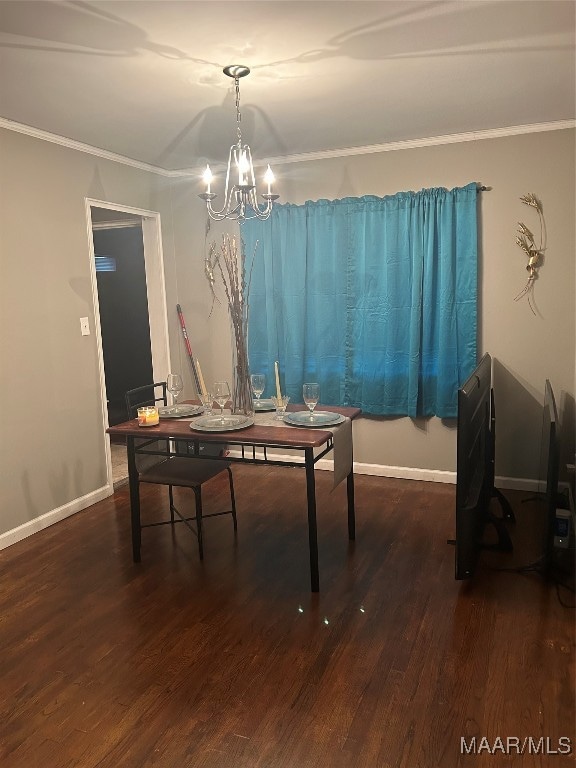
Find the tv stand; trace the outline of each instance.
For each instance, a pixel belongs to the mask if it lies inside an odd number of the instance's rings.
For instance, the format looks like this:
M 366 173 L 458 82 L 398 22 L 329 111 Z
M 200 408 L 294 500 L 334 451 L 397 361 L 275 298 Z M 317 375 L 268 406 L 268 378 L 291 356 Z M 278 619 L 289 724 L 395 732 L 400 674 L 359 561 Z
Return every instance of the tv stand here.
M 502 492 L 497 488 L 493 486 L 492 489 L 492 498 L 496 498 L 498 501 L 502 510 L 502 518 L 508 521 L 515 523 L 516 521 L 515 515 L 511 506 L 508 500 Z
M 492 525 L 496 532 L 498 539 L 497 543 L 491 544 L 481 543 L 481 549 L 486 550 L 511 552 L 513 549 L 513 545 L 508 531 L 505 526 L 504 521 L 505 517 L 498 517 L 489 512 L 486 514 L 486 525 Z M 510 509 L 513 520 L 514 516 L 512 510 Z M 507 499 L 505 503 L 509 505 Z

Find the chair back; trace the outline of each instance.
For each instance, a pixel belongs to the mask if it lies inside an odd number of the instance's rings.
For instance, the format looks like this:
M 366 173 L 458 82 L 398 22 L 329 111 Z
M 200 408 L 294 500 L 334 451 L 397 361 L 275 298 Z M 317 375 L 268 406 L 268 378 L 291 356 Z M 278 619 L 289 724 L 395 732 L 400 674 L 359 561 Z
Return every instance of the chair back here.
M 128 419 L 136 418 L 138 408 L 151 405 L 167 405 L 167 387 L 166 382 L 159 382 L 141 386 L 127 391 L 125 397 Z M 153 440 L 145 438 L 135 440 L 135 447 L 142 447 L 146 444 L 146 449 L 168 455 L 169 445 L 167 439 Z M 138 472 L 142 472 L 165 460 L 161 455 L 146 455 L 137 453 L 135 459 Z
M 135 418 L 139 407 L 158 404 L 167 405 L 167 382 L 157 382 L 132 389 L 125 393 L 125 397 L 128 419 Z M 223 456 L 227 449 L 227 444 L 208 444 L 200 443 L 199 450 L 203 457 L 214 456 Z M 136 464 L 139 471 L 147 469 L 162 460 L 160 457 L 148 456 L 141 454 L 136 454 Z M 177 440 L 175 444 L 177 453 L 190 453 L 194 451 L 193 445 L 187 441 Z M 161 440 L 153 442 L 148 446 L 150 450 L 162 450 L 168 454 L 168 441 Z M 135 441 L 136 446 L 142 446 L 146 439 Z
M 136 417 L 137 409 L 144 406 L 160 404 L 166 406 L 167 404 L 167 387 L 166 382 L 157 382 L 159 383 L 148 384 L 129 390 L 125 394 L 125 399 L 127 411 L 127 418 L 131 419 Z

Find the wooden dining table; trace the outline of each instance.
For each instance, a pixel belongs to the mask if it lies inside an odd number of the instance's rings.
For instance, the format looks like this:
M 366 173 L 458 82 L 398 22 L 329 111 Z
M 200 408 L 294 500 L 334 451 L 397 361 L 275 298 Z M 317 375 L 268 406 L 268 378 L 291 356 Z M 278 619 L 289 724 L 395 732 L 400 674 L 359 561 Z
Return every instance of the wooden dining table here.
M 283 422 L 259 424 L 257 416 L 255 423 L 246 428 L 232 431 L 202 432 L 192 430 L 193 418 L 161 419 L 159 425 L 143 428 L 139 427 L 136 418 L 107 428 L 109 435 L 126 438 L 130 497 L 133 561 L 140 562 L 141 534 L 140 503 L 138 473 L 136 462 L 136 453 L 147 452 L 142 446 L 143 440 L 169 440 L 169 453 L 157 454 L 164 456 L 169 455 L 188 456 L 193 460 L 203 460 L 201 445 L 225 444 L 229 448 L 221 458 L 225 461 L 258 465 L 300 467 L 305 469 L 311 592 L 319 592 L 318 538 L 316 504 L 315 465 L 334 449 L 334 443 L 337 427 L 309 428 L 289 425 Z M 350 459 L 350 467 L 346 476 L 348 539 L 355 540 L 354 477 L 352 459 Z M 318 410 L 331 411 L 353 420 L 361 414 L 361 409 L 330 406 L 318 406 Z M 288 405 L 288 412 L 307 410 L 305 405 Z M 183 453 L 181 449 L 183 440 L 187 445 L 187 452 Z M 349 456 L 353 457 L 353 448 L 349 445 Z M 218 456 L 210 455 L 206 459 L 214 460 Z M 288 450 L 291 454 L 282 454 L 282 450 Z M 185 401 L 192 404 L 196 401 Z

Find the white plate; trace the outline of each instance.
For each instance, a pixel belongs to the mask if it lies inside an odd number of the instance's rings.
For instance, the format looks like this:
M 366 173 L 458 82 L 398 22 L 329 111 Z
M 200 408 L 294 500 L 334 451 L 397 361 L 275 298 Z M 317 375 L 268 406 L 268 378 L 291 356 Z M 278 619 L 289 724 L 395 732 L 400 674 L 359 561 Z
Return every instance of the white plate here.
M 284 417 L 284 422 L 290 425 L 311 428 L 319 428 L 336 425 L 345 421 L 345 416 L 334 412 L 320 411 L 314 412 L 312 420 L 308 411 L 288 412 Z
M 273 401 L 270 399 L 263 399 L 259 400 L 253 399 L 254 408 L 255 412 L 262 412 L 275 411 L 275 407 Z
M 195 420 L 190 424 L 190 428 L 195 431 L 212 432 L 225 432 L 243 429 L 251 426 L 254 422 L 254 418 L 241 415 L 224 414 L 223 423 L 219 414 L 201 416 Z
M 179 405 L 165 406 L 160 406 L 158 409 L 160 418 L 181 418 L 199 415 L 204 412 L 203 406 L 184 404 L 177 404 Z

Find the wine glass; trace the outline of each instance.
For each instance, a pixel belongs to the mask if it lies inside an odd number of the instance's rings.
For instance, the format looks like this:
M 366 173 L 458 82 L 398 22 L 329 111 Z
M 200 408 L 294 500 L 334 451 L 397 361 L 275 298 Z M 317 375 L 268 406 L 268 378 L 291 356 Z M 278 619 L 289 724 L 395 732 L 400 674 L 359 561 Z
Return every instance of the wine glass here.
M 180 374 L 168 373 L 166 385 L 168 390 L 172 396 L 172 401 L 174 406 L 176 407 L 178 397 L 183 388 L 183 383 Z
M 261 396 L 265 388 L 265 384 L 266 378 L 264 374 L 252 374 L 250 378 L 251 378 L 251 385 L 253 393 L 256 397 L 257 400 L 256 405 L 257 408 Z
M 230 398 L 230 389 L 228 383 L 225 381 L 216 381 L 213 386 L 213 397 L 220 407 L 220 419 L 221 423 L 224 423 L 224 407 Z
M 310 420 L 314 420 L 314 416 L 313 412 L 319 399 L 319 394 L 320 388 L 318 383 L 303 383 L 303 396 L 304 402 L 307 406 L 310 412 Z

